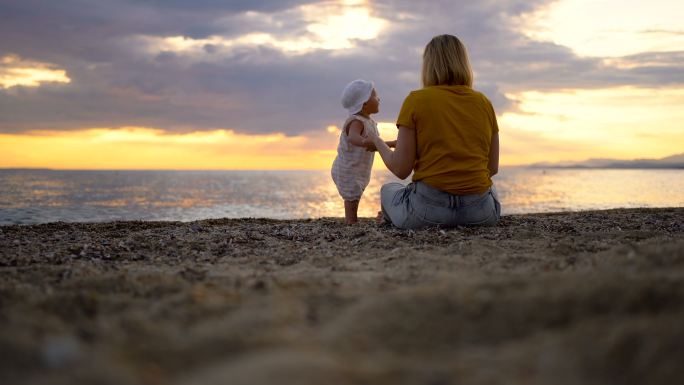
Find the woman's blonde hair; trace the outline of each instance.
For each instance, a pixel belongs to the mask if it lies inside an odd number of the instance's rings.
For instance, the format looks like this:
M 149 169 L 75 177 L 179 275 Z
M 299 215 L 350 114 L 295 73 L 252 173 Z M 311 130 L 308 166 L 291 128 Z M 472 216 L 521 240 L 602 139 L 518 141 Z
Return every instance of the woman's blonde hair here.
M 464 85 L 472 87 L 473 81 L 473 74 L 466 49 L 462 42 L 455 36 L 446 34 L 433 37 L 431 41 L 426 45 L 423 56 L 422 75 L 422 82 L 424 87 L 438 85 Z

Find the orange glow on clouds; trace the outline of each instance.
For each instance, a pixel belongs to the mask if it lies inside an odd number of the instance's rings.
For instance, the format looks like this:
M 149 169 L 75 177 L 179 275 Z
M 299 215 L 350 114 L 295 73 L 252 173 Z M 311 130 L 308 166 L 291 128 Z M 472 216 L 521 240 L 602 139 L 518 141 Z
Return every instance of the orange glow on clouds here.
M 281 133 L 262 135 L 252 135 L 237 133 L 231 130 L 219 130 L 184 133 L 168 133 L 163 130 L 143 127 L 101 128 L 61 132 L 49 131 L 36 131 L 12 134 L 0 134 L 0 168 L 104 169 L 242 169 L 246 170 L 275 169 L 329 169 L 336 154 L 340 131 L 339 126 L 331 125 L 323 129 L 294 136 L 287 136 Z M 382 137 L 388 140 L 396 140 L 396 129 L 393 123 L 378 123 Z M 383 169 L 382 161 L 378 155 L 373 168 Z
M 591 158 L 613 158 L 617 159 L 658 158 L 681 153 L 684 140 L 684 108 L 684 88 L 657 88 L 616 87 L 611 88 L 588 90 L 581 89 L 552 92 L 525 92 L 507 95 L 518 102 L 518 110 L 504 113 L 499 119 L 501 147 L 501 162 L 505 165 L 527 164 L 537 162 L 576 161 Z
M 220 130 L 184 133 L 166 133 L 162 130 L 142 127 L 126 127 L 119 129 L 99 128 L 65 132 L 36 131 L 18 134 L 0 134 L 0 167 L 25 167 L 71 169 L 283 169 L 324 169 L 329 167 L 335 155 L 336 137 L 323 130 L 298 136 L 287 136 L 281 133 L 265 135 L 249 135 L 236 133 L 230 130 Z
M 114 169 L 329 169 L 335 156 L 341 128 L 336 124 L 292 137 L 284 134 L 253 135 L 237 133 L 231 130 L 200 131 L 187 133 L 170 133 L 160 129 L 140 127 L 104 128 L 59 132 L 53 131 L 38 131 L 0 134 L 0 168 Z M 615 158 L 619 159 L 658 158 L 682 152 L 681 145 L 684 141 L 684 129 L 681 124 L 684 119 L 684 89 L 669 88 L 653 89 L 629 87 L 618 87 L 607 89 L 585 90 L 568 90 L 548 93 L 524 92 L 507 95 L 518 102 L 518 109 L 499 115 L 502 165 L 518 165 L 539 162 L 576 161 L 591 158 Z M 396 140 L 397 130 L 395 124 L 390 122 L 378 122 L 379 134 L 386 140 Z M 374 169 L 385 169 L 382 160 L 376 155 Z

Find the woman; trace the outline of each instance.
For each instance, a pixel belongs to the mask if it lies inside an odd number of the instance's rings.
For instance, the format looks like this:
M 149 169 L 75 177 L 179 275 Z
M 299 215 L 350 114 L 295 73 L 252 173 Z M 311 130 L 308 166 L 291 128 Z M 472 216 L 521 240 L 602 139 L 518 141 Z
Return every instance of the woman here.
M 422 77 L 423 89 L 411 92 L 405 99 L 397 120 L 398 134 L 395 151 L 391 150 L 377 135 L 369 135 L 388 169 L 399 178 L 404 179 L 413 173 L 412 183 L 405 187 L 398 183 L 385 184 L 381 190 L 381 205 L 383 218 L 400 228 L 415 229 L 432 226 L 495 225 L 500 217 L 500 207 L 491 179 L 498 172 L 499 154 L 498 126 L 491 102 L 482 94 L 472 89 L 473 76 L 465 46 L 453 35 L 441 35 L 435 37 L 427 44 L 423 56 Z

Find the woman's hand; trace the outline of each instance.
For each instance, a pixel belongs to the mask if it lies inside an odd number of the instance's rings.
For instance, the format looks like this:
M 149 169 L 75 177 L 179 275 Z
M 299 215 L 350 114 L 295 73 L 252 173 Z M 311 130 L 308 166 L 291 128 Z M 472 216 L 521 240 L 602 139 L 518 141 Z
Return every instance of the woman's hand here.
M 403 180 L 410 175 L 413 170 L 416 154 L 416 134 L 415 129 L 399 126 L 398 138 L 395 143 L 397 149 L 393 152 L 388 145 L 376 136 L 374 142 L 380 154 L 382 159 L 386 166 L 393 174 Z
M 363 147 L 368 151 L 377 151 L 377 149 L 376 140 L 380 139 L 378 135 L 372 130 L 366 130 L 364 133 Z

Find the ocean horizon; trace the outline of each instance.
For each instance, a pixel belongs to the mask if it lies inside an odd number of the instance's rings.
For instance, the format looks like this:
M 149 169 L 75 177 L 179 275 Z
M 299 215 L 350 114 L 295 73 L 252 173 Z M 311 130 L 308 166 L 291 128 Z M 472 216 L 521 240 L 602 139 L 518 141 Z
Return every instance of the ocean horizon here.
M 90 170 L 0 169 L 0 225 L 49 223 L 58 221 L 71 222 L 96 222 L 130 220 L 169 221 L 189 221 L 214 218 L 255 218 L 294 219 L 328 217 L 343 217 L 343 204 L 327 171 L 289 170 Z M 626 169 L 546 168 L 514 166 L 502 168 L 493 179 L 501 200 L 503 215 L 516 214 L 644 207 L 684 207 L 684 169 Z M 376 170 L 359 205 L 359 216 L 373 218 L 379 209 L 379 188 L 387 182 L 409 183 L 410 179 L 401 181 L 385 170 Z

